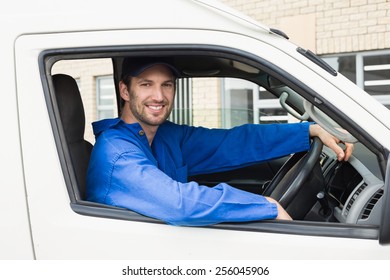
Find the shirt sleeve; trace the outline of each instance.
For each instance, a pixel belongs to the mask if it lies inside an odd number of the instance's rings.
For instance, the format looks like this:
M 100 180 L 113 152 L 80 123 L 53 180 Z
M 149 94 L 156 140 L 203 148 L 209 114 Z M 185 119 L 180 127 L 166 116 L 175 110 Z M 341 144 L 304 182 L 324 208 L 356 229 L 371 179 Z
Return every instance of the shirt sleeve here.
M 198 226 L 209 225 L 224 222 L 241 222 L 268 219 L 274 219 L 277 215 L 277 208 L 274 203 L 270 203 L 262 196 L 239 190 L 223 183 L 219 184 L 212 188 L 200 185 L 194 182 L 181 183 L 172 179 L 159 169 L 144 155 L 143 150 L 135 148 L 115 157 L 115 161 L 108 165 L 107 161 L 99 160 L 94 162 L 105 162 L 106 166 L 97 166 L 90 171 L 88 186 L 88 200 L 126 208 L 150 217 L 162 220 L 169 224 L 176 225 Z
M 310 146 L 309 137 L 309 122 L 304 123 L 284 124 L 254 125 L 244 125 L 230 129 L 210 129 L 204 128 L 188 127 L 183 137 L 182 146 L 182 151 L 188 167 L 188 173 L 191 175 L 214 172 L 224 171 L 288 155 L 294 153 L 308 150 Z

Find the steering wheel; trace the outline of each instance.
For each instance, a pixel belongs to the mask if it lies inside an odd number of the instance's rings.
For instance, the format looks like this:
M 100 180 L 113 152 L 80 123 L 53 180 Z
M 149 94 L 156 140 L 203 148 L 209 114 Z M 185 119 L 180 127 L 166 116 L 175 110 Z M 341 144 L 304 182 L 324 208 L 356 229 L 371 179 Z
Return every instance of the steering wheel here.
M 313 137 L 310 148 L 307 152 L 296 153 L 291 157 L 290 157 L 280 169 L 266 188 L 262 195 L 271 197 L 277 200 L 285 208 L 287 208 L 301 189 L 304 184 L 309 178 L 321 154 L 323 145 L 321 140 L 317 137 Z

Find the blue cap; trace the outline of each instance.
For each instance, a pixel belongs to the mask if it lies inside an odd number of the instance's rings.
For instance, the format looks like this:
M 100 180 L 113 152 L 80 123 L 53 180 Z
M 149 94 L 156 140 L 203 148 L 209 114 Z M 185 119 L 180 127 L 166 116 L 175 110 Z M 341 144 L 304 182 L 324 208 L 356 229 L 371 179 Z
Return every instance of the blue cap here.
M 122 67 L 122 73 L 121 77 L 122 79 L 129 75 L 129 76 L 136 77 L 149 68 L 155 65 L 164 65 L 168 67 L 172 72 L 175 77 L 176 77 L 180 76 L 180 72 L 172 65 L 170 60 L 168 58 L 152 57 L 128 57 L 123 60 Z

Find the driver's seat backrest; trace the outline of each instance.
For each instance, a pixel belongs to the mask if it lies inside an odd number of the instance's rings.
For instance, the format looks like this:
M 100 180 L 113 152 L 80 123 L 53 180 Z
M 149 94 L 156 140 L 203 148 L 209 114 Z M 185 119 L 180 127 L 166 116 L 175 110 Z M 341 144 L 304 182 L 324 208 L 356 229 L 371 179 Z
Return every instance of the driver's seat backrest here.
M 78 188 L 81 199 L 85 199 L 86 189 L 86 175 L 89 161 L 93 145 L 84 139 L 85 125 L 85 114 L 80 92 L 77 84 L 74 78 L 68 75 L 62 74 L 55 74 L 52 78 L 59 111 L 68 149 L 77 183 Z

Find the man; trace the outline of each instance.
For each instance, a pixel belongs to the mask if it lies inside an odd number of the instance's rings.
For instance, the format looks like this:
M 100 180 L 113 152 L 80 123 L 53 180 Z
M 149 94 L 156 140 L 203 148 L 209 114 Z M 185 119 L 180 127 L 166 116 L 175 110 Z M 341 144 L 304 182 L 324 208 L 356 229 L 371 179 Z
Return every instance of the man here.
M 266 125 L 246 125 L 230 129 L 206 129 L 174 124 L 166 121 L 172 109 L 175 92 L 175 82 L 178 72 L 173 66 L 166 62 L 143 59 L 125 59 L 122 68 L 122 79 L 119 84 L 120 95 L 124 102 L 121 118 L 104 120 L 92 124 L 97 140 L 92 153 L 87 178 L 87 200 L 127 208 L 147 216 L 162 220 L 169 224 L 197 226 L 226 222 L 238 222 L 268 219 L 291 219 L 284 209 L 273 199 L 239 190 L 223 183 L 211 188 L 187 181 L 187 177 L 191 175 L 229 170 L 297 152 L 309 149 L 309 136 L 317 136 L 337 154 L 339 160 L 347 160 L 352 152 L 352 146 L 347 144 L 345 153 L 337 144 L 339 141 L 317 125 L 307 123 Z

